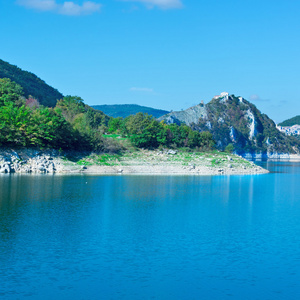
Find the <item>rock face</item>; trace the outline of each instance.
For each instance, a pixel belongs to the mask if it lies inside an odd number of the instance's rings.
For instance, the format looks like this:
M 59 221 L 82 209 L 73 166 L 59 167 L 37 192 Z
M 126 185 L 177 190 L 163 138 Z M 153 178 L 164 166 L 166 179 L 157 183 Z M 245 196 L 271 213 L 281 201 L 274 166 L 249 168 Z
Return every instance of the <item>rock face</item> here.
M 186 125 L 190 125 L 198 122 L 199 118 L 206 118 L 207 116 L 207 112 L 206 108 L 204 104 L 200 104 L 193 107 L 191 107 L 184 111 L 174 112 L 172 112 L 161 117 L 157 120 L 165 120 L 165 122 L 169 124 L 174 123 L 180 125 L 181 123 L 185 123 Z
M 199 104 L 184 111 L 172 112 L 161 117 L 159 120 L 163 120 L 167 123 L 185 124 L 193 128 L 194 130 L 211 132 L 217 144 L 217 149 L 224 150 L 228 144 L 233 144 L 235 152 L 240 154 L 249 153 L 299 153 L 300 145 L 300 141 L 294 138 L 286 136 L 277 130 L 275 123 L 266 115 L 261 113 L 253 104 L 241 97 L 237 97 L 224 92 L 219 95 L 214 97 L 208 104 Z
M 16 151 L 9 149 L 2 149 L 0 152 L 0 173 L 49 173 L 62 172 L 63 168 L 57 151 L 53 150 L 45 151 L 41 152 L 41 151 L 29 149 L 16 152 Z

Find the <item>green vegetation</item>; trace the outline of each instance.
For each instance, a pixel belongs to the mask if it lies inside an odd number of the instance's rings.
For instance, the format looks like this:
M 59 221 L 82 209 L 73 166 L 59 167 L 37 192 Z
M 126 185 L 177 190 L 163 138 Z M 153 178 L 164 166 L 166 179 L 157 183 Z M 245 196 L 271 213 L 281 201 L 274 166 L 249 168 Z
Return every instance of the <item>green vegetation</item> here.
M 76 165 L 83 166 L 107 166 L 116 167 L 116 170 L 131 166 L 135 167 L 148 165 L 150 167 L 158 166 L 158 167 L 163 169 L 171 166 L 179 168 L 182 170 L 195 170 L 196 168 L 203 167 L 223 170 L 224 169 L 255 168 L 255 165 L 238 156 L 214 150 L 208 152 L 206 151 L 201 152 L 191 151 L 187 149 L 179 149 L 172 154 L 169 154 L 169 150 L 165 149 L 148 150 L 146 149 L 137 149 L 133 152 L 123 152 L 119 154 L 99 153 L 90 153 L 92 154 L 82 156 L 81 152 L 76 154 L 79 155 L 70 159 L 71 161 L 76 162 Z M 70 165 L 70 161 L 65 163 Z
M 194 131 L 189 127 L 185 125 L 179 126 L 175 124 L 168 125 L 163 122 L 159 122 L 147 114 L 139 113 L 138 114 L 127 117 L 119 124 L 119 128 L 115 131 L 120 133 L 123 136 L 129 137 L 133 145 L 139 148 L 153 149 L 158 147 L 177 148 L 186 147 L 192 149 L 198 148 L 199 149 L 210 150 L 214 148 L 214 142 L 211 134 L 207 132 L 200 132 Z M 108 131 L 112 131 L 110 127 Z
M 283 126 L 283 127 L 287 126 L 300 125 L 300 115 L 299 115 L 297 116 L 296 116 L 287 120 L 284 121 L 278 124 L 279 126 Z
M 116 154 L 101 154 L 103 155 L 99 155 L 95 162 L 97 165 L 101 165 L 112 166 L 117 164 L 120 160 L 120 155 Z
M 71 126 L 74 134 L 73 147 L 77 149 L 85 150 L 83 149 L 100 151 L 104 150 L 106 146 L 102 137 L 104 132 L 106 132 L 109 119 L 110 118 L 103 113 L 95 110 L 87 105 L 85 105 L 83 101 L 80 97 L 72 96 L 67 96 L 62 99 L 58 101 L 56 106 L 55 111 L 62 115 L 65 119 Z
M 125 151 L 134 152 L 136 148 L 153 149 L 161 148 L 182 149 L 186 152 L 193 151 L 206 151 L 215 149 L 215 140 L 219 141 L 217 146 L 228 153 L 247 151 L 266 151 L 271 144 L 275 151 L 283 152 L 293 152 L 293 145 L 300 146 L 299 139 L 284 136 L 276 128 L 274 122 L 257 110 L 255 106 L 245 100 L 241 103 L 236 97 L 231 96 L 231 100 L 224 103 L 216 99 L 207 105 L 210 128 L 207 127 L 207 120 L 194 124 L 192 128 L 186 125 L 166 124 L 164 121 L 160 122 L 150 115 L 145 113 L 139 113 L 122 118 L 121 117 L 113 118 L 85 104 L 81 98 L 76 96 L 67 96 L 57 101 L 56 106 L 52 108 L 43 106 L 35 98 L 27 97 L 21 86 L 7 78 L 0 78 L 0 146 L 13 147 L 30 147 L 51 148 L 65 150 L 92 151 L 100 153 L 118 154 Z M 250 108 L 253 113 L 256 121 L 256 134 L 254 139 L 249 139 L 249 124 L 246 117 Z M 100 164 L 113 163 L 107 158 L 103 157 L 98 159 Z M 231 142 L 231 135 L 234 135 L 235 143 Z M 217 160 L 211 163 L 217 165 Z
M 169 112 L 137 105 L 109 105 L 93 106 L 97 109 L 87 106 L 80 97 L 72 96 L 65 97 L 36 76 L 4 61 L 0 60 L 0 146 L 19 147 L 36 147 L 93 151 L 112 153 L 119 153 L 124 150 L 133 151 L 137 148 L 154 149 L 160 147 L 177 149 L 182 147 L 186 151 L 210 150 L 216 147 L 229 153 L 234 152 L 267 152 L 296 153 L 300 148 L 300 141 L 299 137 L 286 136 L 277 130 L 273 121 L 259 111 L 253 104 L 232 95 L 225 101 L 214 99 L 204 107 L 208 118 L 199 117 L 197 124 L 192 123 L 191 128 L 185 125 L 167 124 L 154 119 Z M 300 115 L 279 124 L 283 126 L 289 126 L 300 123 Z M 253 116 L 255 120 L 255 134 L 250 137 L 250 129 Z
M 56 105 L 57 100 L 62 98 L 64 96 L 55 89 L 48 85 L 42 80 L 32 73 L 22 70 L 16 66 L 10 64 L 0 59 L 0 78 L 8 78 L 20 85 L 23 88 L 24 96 L 28 98 L 30 96 L 38 100 L 42 105 L 52 107 Z
M 59 101 L 55 108 L 51 108 L 38 105 L 34 105 L 23 96 L 23 92 L 21 86 L 13 82 L 9 79 L 0 79 L 0 128 L 1 132 L 0 141 L 1 146 L 47 147 L 59 149 L 101 150 L 105 147 L 102 139 L 103 127 L 108 124 L 109 117 L 83 104 L 82 98 L 68 96 Z
M 233 153 L 234 151 L 234 145 L 231 143 L 229 143 L 225 148 L 225 152 L 229 153 Z
M 51 108 L 42 107 L 42 106 L 31 108 L 26 105 L 21 86 L 7 79 L 0 79 L 0 128 L 1 132 L 0 139 L 0 145 L 5 146 L 34 146 L 60 148 L 67 148 L 72 145 L 73 137 L 72 129 L 60 113 Z
M 120 117 L 125 118 L 131 115 L 134 115 L 140 112 L 149 114 L 156 118 L 158 118 L 170 112 L 168 111 L 162 110 L 138 105 L 134 104 L 125 104 L 121 105 L 96 105 L 92 106 L 94 109 L 99 110 L 103 112 L 107 115 L 116 118 Z
M 208 150 L 214 148 L 214 142 L 210 133 L 205 132 L 201 133 L 192 131 L 189 127 L 184 125 L 180 126 L 174 124 L 168 125 L 159 122 L 148 114 L 140 113 L 124 118 L 110 118 L 102 112 L 96 110 L 85 104 L 81 98 L 76 96 L 67 96 L 59 100 L 54 108 L 47 107 L 40 105 L 38 101 L 30 97 L 26 99 L 22 87 L 8 78 L 0 79 L 0 146 L 19 147 L 45 147 L 67 150 L 92 151 L 108 153 L 118 153 L 124 150 L 133 151 L 135 147 L 139 148 L 154 149 L 160 147 L 198 149 Z M 104 156 L 98 162 L 102 164 L 110 163 L 108 158 Z M 81 162 L 84 166 L 86 161 Z

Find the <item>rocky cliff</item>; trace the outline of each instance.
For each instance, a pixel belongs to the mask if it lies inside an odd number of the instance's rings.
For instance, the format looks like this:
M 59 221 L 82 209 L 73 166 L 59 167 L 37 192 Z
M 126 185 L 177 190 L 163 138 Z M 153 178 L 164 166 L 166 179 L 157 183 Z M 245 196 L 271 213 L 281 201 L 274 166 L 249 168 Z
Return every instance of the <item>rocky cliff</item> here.
M 59 173 L 63 171 L 63 166 L 58 151 L 54 150 L 46 150 L 42 151 L 33 149 L 21 149 L 17 150 L 7 149 L 0 149 L 0 173 Z
M 172 112 L 161 117 L 159 120 L 163 120 L 167 123 L 187 124 L 195 130 L 202 131 L 211 131 L 219 149 L 224 150 L 227 145 L 232 144 L 236 153 L 245 153 L 277 153 L 298 153 L 300 148 L 299 140 L 288 137 L 278 131 L 274 122 L 266 115 L 261 113 L 252 103 L 241 97 L 237 97 L 224 92 L 219 95 L 214 97 L 208 104 L 203 103 L 190 108 L 184 111 L 176 112 Z
M 204 103 L 191 107 L 186 110 L 182 111 L 175 111 L 167 114 L 159 118 L 158 120 L 163 120 L 167 123 L 170 124 L 174 123 L 179 125 L 183 123 L 189 126 L 193 124 L 196 124 L 199 120 L 199 118 L 203 118 L 203 119 L 207 118 L 207 111 L 206 107 Z

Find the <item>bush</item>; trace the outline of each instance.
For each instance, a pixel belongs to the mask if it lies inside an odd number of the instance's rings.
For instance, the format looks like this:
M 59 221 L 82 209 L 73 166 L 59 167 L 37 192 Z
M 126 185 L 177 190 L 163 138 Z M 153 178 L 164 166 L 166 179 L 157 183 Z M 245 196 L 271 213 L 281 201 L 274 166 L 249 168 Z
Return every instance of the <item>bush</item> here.
M 234 145 L 231 143 L 229 143 L 225 148 L 225 152 L 229 153 L 233 153 L 235 149 Z

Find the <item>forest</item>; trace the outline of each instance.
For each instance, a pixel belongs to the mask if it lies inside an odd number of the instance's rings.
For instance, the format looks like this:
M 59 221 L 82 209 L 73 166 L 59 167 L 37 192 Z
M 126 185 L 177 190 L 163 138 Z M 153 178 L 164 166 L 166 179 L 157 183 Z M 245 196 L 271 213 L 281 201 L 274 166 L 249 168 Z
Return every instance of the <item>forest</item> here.
M 147 107 L 135 104 L 116 104 L 114 105 L 93 105 L 92 107 L 97 110 L 99 110 L 103 112 L 107 115 L 113 117 L 120 117 L 124 118 L 128 116 L 133 115 L 139 112 L 147 113 L 147 114 L 151 115 L 156 118 L 158 118 L 168 113 L 169 113 L 169 111 Z
M 63 96 L 59 91 L 45 83 L 44 81 L 31 72 L 25 71 L 11 64 L 0 59 L 0 78 L 8 78 L 20 85 L 21 85 L 23 89 L 23 93 L 25 97 L 29 97 L 30 95 L 39 101 L 42 105 L 52 107 L 56 106 L 57 99 L 61 99 Z
M 300 115 L 298 115 L 294 117 L 284 121 L 278 124 L 280 126 L 289 126 L 300 125 Z
M 145 113 L 139 113 L 123 118 L 113 118 L 85 104 L 82 98 L 75 96 L 65 96 L 57 101 L 55 107 L 48 107 L 43 105 L 33 96 L 25 94 L 22 86 L 7 78 L 0 78 L 0 147 L 30 147 L 49 148 L 67 150 L 105 152 L 118 152 L 130 147 L 153 149 L 160 147 L 205 150 L 213 149 L 215 144 L 211 133 L 194 131 L 189 126 L 172 124 L 168 125 L 163 122 L 159 122 L 153 117 Z

